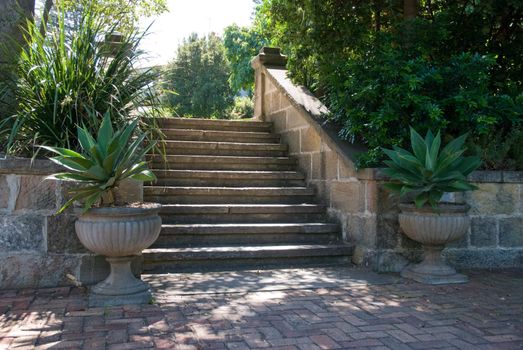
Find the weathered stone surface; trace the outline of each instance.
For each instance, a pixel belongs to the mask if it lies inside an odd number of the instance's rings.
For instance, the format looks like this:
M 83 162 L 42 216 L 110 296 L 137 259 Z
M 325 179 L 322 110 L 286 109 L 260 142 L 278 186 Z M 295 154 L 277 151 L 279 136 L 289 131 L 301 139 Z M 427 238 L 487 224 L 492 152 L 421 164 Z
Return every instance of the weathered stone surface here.
M 298 160 L 299 169 L 309 178 L 312 172 L 312 164 L 311 155 L 309 154 L 298 154 L 296 156 Z
M 342 161 L 341 157 L 338 163 L 338 168 L 339 178 L 342 179 L 354 178 L 356 174 L 356 170 L 354 164 L 351 162 Z
M 80 260 L 80 256 L 70 255 L 61 255 L 30 253 L 19 253 L 11 255 L 0 255 L 0 289 L 5 288 L 24 288 L 47 287 L 65 286 L 73 284 L 66 275 L 74 275 L 78 268 Z
M 401 242 L 401 232 L 398 220 L 398 216 L 394 214 L 390 214 L 386 215 L 379 215 L 377 222 L 378 225 L 377 230 L 377 249 L 394 249 L 399 247 Z
M 297 111 L 295 107 L 290 107 L 292 108 L 288 110 L 287 117 L 287 129 L 291 129 L 303 127 L 307 127 L 308 125 L 307 121 L 301 116 L 299 111 Z
M 0 175 L 0 209 L 7 209 L 9 200 L 10 191 L 7 180 L 6 175 Z
M 276 130 L 281 133 L 282 132 L 287 129 L 286 128 L 287 119 L 286 115 L 286 111 L 279 111 L 279 112 L 267 114 L 267 120 L 273 122 L 275 130 Z
M 76 215 L 72 214 L 59 214 L 61 215 L 46 216 L 47 232 L 47 245 L 48 252 L 55 253 L 88 253 L 87 249 L 85 249 L 79 240 L 76 234 L 74 224 L 76 220 Z
M 118 203 L 128 203 L 143 202 L 143 182 L 130 179 L 126 179 L 120 183 L 119 187 L 115 190 L 115 197 Z
M 321 153 L 321 165 L 323 169 L 324 180 L 333 180 L 338 178 L 338 156 L 335 151 L 327 150 Z
M 478 183 L 479 190 L 468 192 L 466 195 L 466 202 L 471 205 L 471 214 L 480 215 L 507 214 L 511 214 L 517 211 L 519 191 L 518 184 Z
M 479 247 L 493 247 L 496 245 L 496 241 L 498 232 L 497 225 L 497 219 L 488 217 L 484 218 L 477 217 L 473 217 L 471 220 L 471 228 L 470 241 L 472 246 Z
M 409 260 L 400 254 L 396 252 L 388 251 L 378 251 L 376 254 L 376 263 L 374 269 L 377 272 L 383 273 L 394 272 L 400 272 L 403 268 L 409 264 Z
M 280 104 L 281 99 L 281 95 L 278 91 L 274 91 L 274 92 L 267 94 L 267 110 L 270 111 L 277 111 L 281 109 L 281 102 Z
M 44 180 L 43 176 L 22 175 L 20 181 L 20 189 L 16 201 L 15 210 L 30 209 L 34 209 L 38 210 L 43 209 L 56 209 L 56 181 Z
M 310 180 L 309 183 L 315 190 L 318 199 L 321 204 L 327 205 L 330 203 L 331 189 L 331 183 L 327 181 L 321 180 Z
M 281 134 L 284 141 L 284 142 L 288 144 L 289 149 L 289 153 L 292 154 L 299 153 L 300 151 L 300 131 L 298 130 L 292 130 Z
M 377 211 L 380 213 L 388 214 L 399 214 L 400 210 L 398 205 L 399 201 L 398 197 L 392 194 L 391 191 L 384 187 L 383 183 L 379 183 L 377 190 L 377 203 L 378 207 Z
M 500 246 L 507 247 L 523 247 L 523 217 L 514 217 L 510 218 L 503 218 L 499 220 L 499 242 Z
M 366 210 L 373 213 L 377 213 L 378 211 L 379 206 L 378 202 L 379 184 L 375 181 L 366 181 L 364 182 L 365 190 L 365 210 Z M 341 165 L 341 160 L 340 163 Z
M 514 183 L 518 183 L 522 184 L 523 182 L 523 171 L 503 171 L 503 181 L 506 182 Z
M 363 217 L 354 215 L 349 215 L 347 219 L 346 225 L 348 232 L 349 241 L 354 243 L 358 246 L 361 246 L 373 249 L 376 245 L 376 228 L 377 230 L 376 218 L 372 216 L 367 217 Z
M 470 249 L 444 249 L 443 254 L 447 262 L 453 266 L 463 268 L 523 268 L 523 249 L 493 249 L 480 249 L 476 250 Z
M 331 207 L 336 208 L 346 213 L 351 213 L 364 212 L 365 208 L 364 189 L 362 182 L 343 182 L 333 181 L 331 187 Z
M 301 152 L 319 152 L 321 147 L 321 139 L 319 135 L 313 127 L 309 127 L 305 129 L 301 129 Z
M 0 216 L 0 252 L 25 251 L 41 251 L 45 249 L 43 246 L 44 239 L 43 235 L 44 223 L 44 217 L 36 214 L 25 214 L 23 215 L 10 215 Z
M 500 171 L 474 171 L 468 176 L 468 180 L 473 182 L 494 183 L 498 182 L 502 182 L 503 180 L 502 172 Z

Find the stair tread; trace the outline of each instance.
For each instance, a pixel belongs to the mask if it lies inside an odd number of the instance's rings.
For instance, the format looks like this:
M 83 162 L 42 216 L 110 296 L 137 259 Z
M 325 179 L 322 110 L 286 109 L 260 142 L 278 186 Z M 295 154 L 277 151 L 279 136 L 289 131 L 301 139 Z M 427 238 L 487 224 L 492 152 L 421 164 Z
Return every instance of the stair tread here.
M 217 134 L 229 134 L 232 136 L 244 137 L 253 136 L 257 136 L 265 138 L 271 138 L 278 139 L 281 137 L 278 135 L 270 132 L 254 131 L 240 131 L 218 130 L 192 129 L 176 128 L 169 127 L 160 129 L 165 133 L 174 132 L 178 133 L 178 132 L 210 134 L 210 135 Z
M 227 223 L 205 224 L 166 224 L 162 225 L 162 235 L 179 234 L 207 234 L 211 233 L 216 234 L 225 234 L 246 233 L 250 234 L 263 233 L 307 233 L 331 233 L 339 230 L 339 224 L 318 222 L 314 223 L 307 223 Z
M 241 126 L 239 125 L 266 127 L 271 127 L 273 123 L 254 120 L 225 120 L 215 119 L 193 118 L 179 118 L 174 117 L 170 118 L 156 118 L 160 122 L 169 122 L 181 124 L 190 124 L 209 125 L 234 126 Z
M 200 145 L 209 147 L 214 146 L 221 146 L 235 148 L 250 148 L 248 147 L 257 148 L 270 148 L 278 150 L 287 150 L 287 145 L 275 142 L 276 143 L 267 143 L 245 142 L 216 141 L 199 141 L 177 140 L 165 140 L 164 142 L 171 145 L 188 146 L 188 147 Z
M 233 175 L 237 177 L 254 178 L 285 178 L 289 177 L 295 179 L 302 179 L 305 177 L 302 173 L 295 171 L 272 171 L 226 170 L 185 170 L 168 169 L 164 170 L 157 170 L 165 175 L 169 175 L 170 177 L 183 176 L 194 178 L 196 177 L 200 178 L 205 177 L 215 178 L 221 175 Z M 158 178 L 159 174 L 156 174 Z
M 283 161 L 296 162 L 296 159 L 292 157 L 280 156 L 236 156 L 214 155 L 166 155 L 167 158 L 186 158 L 206 160 L 212 159 L 215 160 L 221 160 L 225 161 L 230 160 L 232 161 L 243 162 L 247 160 L 264 161 Z M 157 158 L 162 157 L 159 155 L 149 155 L 150 158 Z
M 226 253 L 230 252 L 237 253 L 258 253 L 277 252 L 300 251 L 319 251 L 323 250 L 327 251 L 338 250 L 349 250 L 353 247 L 348 244 L 283 244 L 279 245 L 268 245 L 236 246 L 190 247 L 162 248 L 150 248 L 143 251 L 143 255 L 160 254 L 164 254 L 203 253 L 201 254 L 210 253 Z

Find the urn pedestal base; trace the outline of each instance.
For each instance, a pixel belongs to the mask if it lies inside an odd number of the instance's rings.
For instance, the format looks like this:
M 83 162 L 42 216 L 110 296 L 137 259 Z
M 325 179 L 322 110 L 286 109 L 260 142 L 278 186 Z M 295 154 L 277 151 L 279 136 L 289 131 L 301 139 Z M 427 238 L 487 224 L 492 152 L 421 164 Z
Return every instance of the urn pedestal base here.
M 444 246 L 424 246 L 424 260 L 418 264 L 411 264 L 401 271 L 401 277 L 408 278 L 421 283 L 437 285 L 438 284 L 449 284 L 464 283 L 468 282 L 468 277 L 465 275 L 457 273 L 454 268 L 446 264 L 441 256 L 441 252 L 444 248 Z
M 110 275 L 104 280 L 91 288 L 89 299 L 89 307 L 95 307 L 116 306 L 134 304 L 146 304 L 150 302 L 152 297 L 148 284 L 136 278 L 132 272 L 130 267 L 133 256 L 125 256 L 123 257 L 107 257 L 106 260 L 110 263 L 111 269 Z

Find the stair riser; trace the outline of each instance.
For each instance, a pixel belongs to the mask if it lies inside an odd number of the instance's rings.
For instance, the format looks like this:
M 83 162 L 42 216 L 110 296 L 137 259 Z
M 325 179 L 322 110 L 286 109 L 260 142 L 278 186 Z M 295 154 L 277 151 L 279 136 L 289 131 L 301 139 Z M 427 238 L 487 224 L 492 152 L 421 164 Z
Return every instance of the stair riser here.
M 154 248 L 161 247 L 187 247 L 210 246 L 215 246 L 228 245 L 226 246 L 253 245 L 296 244 L 326 244 L 336 242 L 338 234 L 293 234 L 276 233 L 272 234 L 245 234 L 193 235 L 161 235 L 152 247 Z
M 214 214 L 200 213 L 198 214 L 181 214 L 177 215 L 173 214 L 161 214 L 163 224 L 176 224 L 225 223 L 275 223 L 279 222 L 298 223 L 303 223 L 317 221 L 321 221 L 325 219 L 325 213 L 282 213 L 260 214 Z
M 260 150 L 238 149 L 214 149 L 176 147 L 170 147 L 166 149 L 166 155 L 205 155 L 228 156 L 248 156 L 271 157 L 282 157 L 287 155 L 287 151 L 281 150 Z
M 285 164 L 271 163 L 267 164 L 263 163 L 212 163 L 194 162 L 188 163 L 170 162 L 166 164 L 162 162 L 152 162 L 150 167 L 153 169 L 162 169 L 185 170 L 228 170 L 251 171 L 291 171 L 296 169 L 296 164 Z
M 286 187 L 302 187 L 306 185 L 304 180 L 295 180 L 251 179 L 236 179 L 232 178 L 228 179 L 212 178 L 201 179 L 195 178 L 160 178 L 153 184 L 156 186 L 199 186 L 208 187 L 212 186 L 221 187 L 246 187 L 250 186 L 271 187 L 277 187 L 281 186 Z
M 350 264 L 350 255 L 344 255 L 342 256 L 301 257 L 287 258 L 276 258 L 236 259 L 224 259 L 219 261 L 215 259 L 203 260 L 187 260 L 172 262 L 174 261 L 161 261 L 155 262 L 149 261 L 144 256 L 144 273 L 151 273 L 149 274 L 162 273 L 191 272 L 222 271 L 227 271 L 261 269 L 286 268 L 313 266 L 317 267 L 321 266 L 346 264 Z
M 285 195 L 263 196 L 239 195 L 168 195 L 150 195 L 144 192 L 144 200 L 150 202 L 155 202 L 163 204 L 246 204 L 290 204 L 315 203 L 315 197 L 311 195 Z
M 215 135 L 191 133 L 174 132 L 164 131 L 164 136 L 166 140 L 191 141 L 214 142 L 227 142 L 250 143 L 266 143 L 268 144 L 279 143 L 280 139 L 279 137 L 271 137 L 261 137 L 252 136 L 232 135 L 231 136 L 225 135 Z
M 164 121 L 160 121 L 159 124 L 160 127 L 166 129 L 184 129 L 201 130 L 224 131 L 247 132 L 271 132 L 271 126 L 263 123 L 249 123 L 245 124 L 240 122 L 235 122 L 229 125 L 225 125 L 220 123 L 211 123 L 211 124 L 199 122 L 194 122 L 190 123 L 185 121 L 171 120 Z

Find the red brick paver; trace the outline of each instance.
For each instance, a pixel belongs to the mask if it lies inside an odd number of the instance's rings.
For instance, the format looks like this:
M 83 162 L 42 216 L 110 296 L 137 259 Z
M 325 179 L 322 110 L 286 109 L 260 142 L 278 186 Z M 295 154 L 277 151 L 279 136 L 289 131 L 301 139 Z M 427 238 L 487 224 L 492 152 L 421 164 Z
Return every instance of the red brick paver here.
M 286 281 L 273 281 L 275 288 L 271 289 L 269 284 L 257 289 L 258 282 L 249 277 L 250 289 L 244 290 L 231 288 L 229 292 L 212 293 L 212 290 L 191 294 L 191 290 L 199 290 L 209 283 L 220 283 L 215 274 L 182 274 L 168 276 L 154 284 L 156 303 L 151 305 L 102 308 L 86 308 L 86 292 L 80 288 L 59 288 L 34 290 L 0 291 L 0 349 L 224 349 L 507 349 L 523 349 L 523 272 L 475 272 L 469 284 L 448 286 L 428 286 L 406 281 L 379 283 L 344 285 L 343 281 L 326 286 L 310 285 L 300 288 L 293 284 L 285 288 Z M 174 290 L 168 280 L 180 282 L 184 277 L 187 288 Z M 234 278 L 225 279 L 234 287 Z M 317 270 L 318 276 L 325 272 Z

